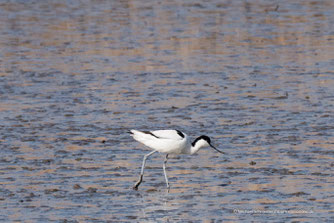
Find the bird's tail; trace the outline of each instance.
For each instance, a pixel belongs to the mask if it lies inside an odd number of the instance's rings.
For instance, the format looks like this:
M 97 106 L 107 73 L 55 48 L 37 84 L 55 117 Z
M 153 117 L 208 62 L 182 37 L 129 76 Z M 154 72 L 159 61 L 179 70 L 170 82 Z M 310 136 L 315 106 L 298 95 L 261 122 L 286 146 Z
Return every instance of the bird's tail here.
M 143 140 L 148 140 L 152 139 L 152 135 L 148 134 L 147 134 L 144 132 L 143 132 L 136 130 L 131 130 L 129 131 L 128 131 L 132 136 L 134 139 L 140 142 L 143 142 Z
M 140 135 L 145 133 L 142 132 L 137 130 L 131 129 L 133 130 L 129 130 L 128 133 L 132 135 Z

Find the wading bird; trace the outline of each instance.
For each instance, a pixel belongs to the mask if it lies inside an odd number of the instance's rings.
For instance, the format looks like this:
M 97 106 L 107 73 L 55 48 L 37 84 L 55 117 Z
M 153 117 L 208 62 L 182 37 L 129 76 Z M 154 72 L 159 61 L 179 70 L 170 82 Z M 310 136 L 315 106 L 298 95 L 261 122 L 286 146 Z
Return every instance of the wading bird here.
M 224 153 L 213 146 L 209 137 L 204 135 L 197 138 L 191 143 L 187 135 L 179 130 L 168 130 L 146 131 L 130 130 L 130 134 L 132 135 L 135 140 L 145 145 L 153 150 L 153 151 L 144 156 L 139 179 L 134 186 L 133 189 L 137 190 L 143 179 L 144 169 L 147 158 L 156 152 L 166 153 L 165 159 L 163 163 L 163 169 L 167 187 L 168 191 L 170 188 L 166 171 L 166 165 L 169 154 L 195 154 L 200 148 L 209 146 L 221 153 L 224 154 Z

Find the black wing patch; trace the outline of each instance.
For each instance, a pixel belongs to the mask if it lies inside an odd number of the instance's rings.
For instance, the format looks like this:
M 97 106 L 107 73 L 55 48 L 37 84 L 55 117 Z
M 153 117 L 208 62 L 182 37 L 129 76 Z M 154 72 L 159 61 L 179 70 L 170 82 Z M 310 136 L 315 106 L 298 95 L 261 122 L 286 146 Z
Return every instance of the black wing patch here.
M 184 134 L 182 132 L 178 130 L 176 130 L 177 134 L 183 138 L 184 138 Z
M 143 131 L 143 133 L 152 135 L 153 136 L 157 138 L 160 138 L 152 133 L 153 132 L 147 131 Z

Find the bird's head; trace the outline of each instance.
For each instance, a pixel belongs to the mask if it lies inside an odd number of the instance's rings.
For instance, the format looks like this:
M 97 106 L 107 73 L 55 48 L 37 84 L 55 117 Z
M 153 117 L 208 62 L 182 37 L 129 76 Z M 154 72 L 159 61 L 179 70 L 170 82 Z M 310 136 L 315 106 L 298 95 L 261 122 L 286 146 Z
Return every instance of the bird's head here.
M 220 153 L 224 154 L 224 153 L 216 148 L 211 144 L 211 140 L 210 137 L 206 136 L 207 135 L 203 135 L 195 139 L 193 143 L 192 144 L 193 147 L 195 147 L 195 146 L 199 148 L 206 147 L 210 147 L 219 152 Z

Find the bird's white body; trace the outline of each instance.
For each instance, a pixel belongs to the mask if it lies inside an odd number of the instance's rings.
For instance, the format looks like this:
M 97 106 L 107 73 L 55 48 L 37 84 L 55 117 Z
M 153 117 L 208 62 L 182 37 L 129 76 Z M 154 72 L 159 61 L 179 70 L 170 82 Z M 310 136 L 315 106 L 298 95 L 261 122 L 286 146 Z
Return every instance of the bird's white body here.
M 144 156 L 140 177 L 138 181 L 133 188 L 137 190 L 143 178 L 145 164 L 147 158 L 156 152 L 166 153 L 165 162 L 164 160 L 163 167 L 164 173 L 167 186 L 169 189 L 169 184 L 165 167 L 168 158 L 168 154 L 193 154 L 197 152 L 200 148 L 209 146 L 221 153 L 223 153 L 210 144 L 211 140 L 208 136 L 203 135 L 197 138 L 191 143 L 188 136 L 184 133 L 178 130 L 165 130 L 147 131 L 129 130 L 135 140 L 154 150 L 148 154 Z
M 193 145 L 189 140 L 189 137 L 184 133 L 180 131 L 176 130 L 159 130 L 147 132 L 144 132 L 136 130 L 131 130 L 134 139 L 139 142 L 154 150 L 162 153 L 173 154 L 192 154 L 196 153 L 199 149 L 203 147 L 210 146 L 207 141 L 203 140 L 204 139 L 194 141 Z
M 134 139 L 152 149 L 162 153 L 175 154 L 193 154 L 195 151 L 191 144 L 187 135 L 183 133 L 179 134 L 176 130 L 160 130 L 149 132 L 143 132 L 135 130 L 131 130 Z

